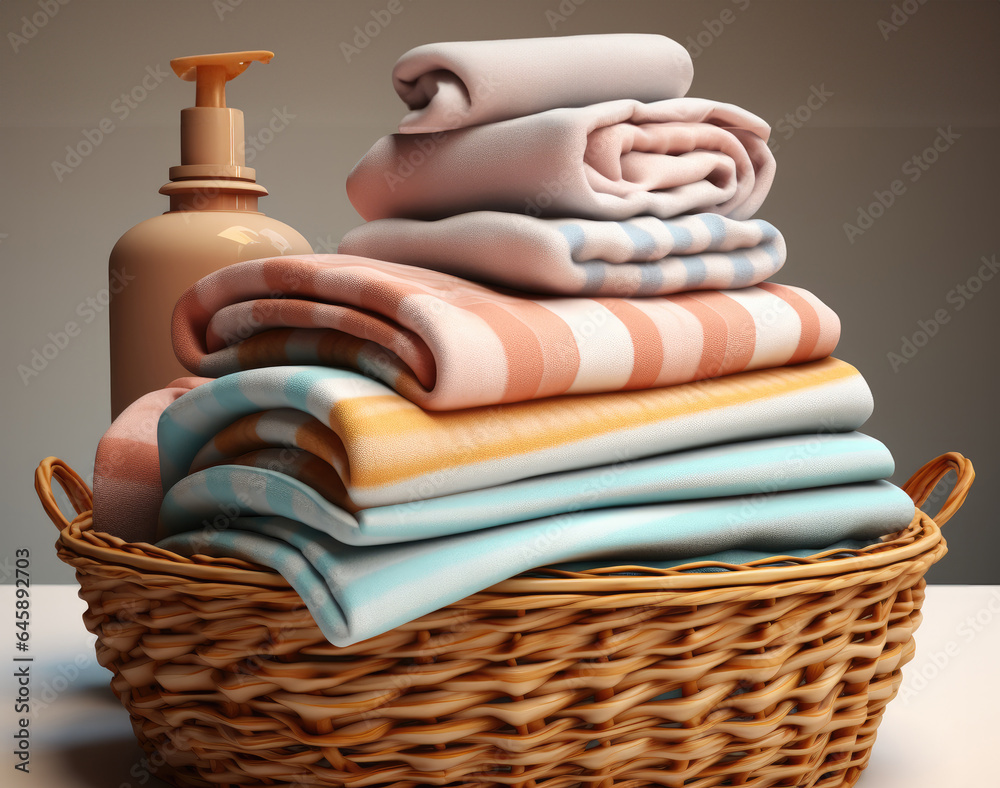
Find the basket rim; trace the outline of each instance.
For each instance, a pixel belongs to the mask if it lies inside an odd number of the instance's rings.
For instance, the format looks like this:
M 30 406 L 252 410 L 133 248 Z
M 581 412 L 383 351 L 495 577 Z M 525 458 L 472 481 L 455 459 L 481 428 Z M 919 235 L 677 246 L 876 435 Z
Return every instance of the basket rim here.
M 546 568 L 512 577 L 468 597 L 464 602 L 493 606 L 504 595 L 526 596 L 540 595 L 555 603 L 554 596 L 584 594 L 598 600 L 602 594 L 699 593 L 709 589 L 741 589 L 750 594 L 766 585 L 773 592 L 773 587 L 845 576 L 897 575 L 905 562 L 934 563 L 948 551 L 940 528 L 961 506 L 976 475 L 970 461 L 952 451 L 928 462 L 903 485 L 915 504 L 914 517 L 906 528 L 862 549 L 821 551 L 804 558 L 777 555 L 740 565 L 695 560 L 667 570 L 616 564 L 578 572 Z M 181 580 L 207 581 L 229 587 L 265 588 L 294 593 L 290 584 L 276 571 L 235 558 L 200 555 L 185 557 L 148 543 L 127 541 L 93 529 L 92 495 L 85 482 L 62 461 L 52 457 L 43 460 L 36 472 L 36 489 L 45 509 L 60 530 L 57 546 L 78 558 L 77 571 L 92 563 L 102 564 L 106 573 L 117 567 L 123 575 L 142 575 L 149 582 L 158 574 L 165 583 Z M 935 520 L 917 508 L 926 501 L 937 484 L 950 472 L 957 472 L 955 483 Z M 70 521 L 61 513 L 52 494 L 53 477 L 65 488 L 78 514 Z M 713 566 L 725 571 L 705 572 L 684 571 Z M 643 574 L 620 574 L 631 570 L 641 570 Z M 769 565 L 780 559 L 785 565 Z
M 770 557 L 739 565 L 710 561 L 691 562 L 668 570 L 644 568 L 646 575 L 628 576 L 614 573 L 627 567 L 611 566 L 579 573 L 545 569 L 552 576 L 543 578 L 519 576 L 502 582 L 485 591 L 504 593 L 529 593 L 534 590 L 532 581 L 546 580 L 546 588 L 554 592 L 592 592 L 602 590 L 595 584 L 613 580 L 635 591 L 694 589 L 769 584 L 846 574 L 881 568 L 930 553 L 945 542 L 940 527 L 928 516 L 917 508 L 912 522 L 903 530 L 865 548 L 818 551 L 807 557 L 782 556 L 779 552 Z M 680 570 L 715 566 L 724 570 L 720 572 L 693 572 Z M 783 558 L 791 565 L 768 566 Z M 832 558 L 827 556 L 842 554 L 846 557 Z
M 871 572 L 937 552 L 931 562 L 938 560 L 947 550 L 940 526 L 917 508 L 913 520 L 904 530 L 866 548 L 820 551 L 808 557 L 773 556 L 743 565 L 706 561 L 688 563 L 672 569 L 658 569 L 615 564 L 579 572 L 542 568 L 503 581 L 468 597 L 484 601 L 496 595 L 535 595 L 670 592 L 780 584 L 843 575 Z M 115 536 L 93 530 L 92 511 L 86 511 L 75 518 L 60 534 L 57 544 L 72 553 L 108 567 L 115 566 L 131 570 L 151 581 L 155 575 L 231 585 L 292 591 L 291 585 L 276 571 L 233 558 L 204 555 L 183 556 L 148 543 L 126 542 Z M 687 568 L 717 566 L 726 571 L 708 572 L 681 571 Z M 785 558 L 792 565 L 770 566 L 777 558 Z M 626 575 L 619 572 L 642 568 L 644 575 Z M 837 558 L 824 558 L 832 554 L 845 556 Z

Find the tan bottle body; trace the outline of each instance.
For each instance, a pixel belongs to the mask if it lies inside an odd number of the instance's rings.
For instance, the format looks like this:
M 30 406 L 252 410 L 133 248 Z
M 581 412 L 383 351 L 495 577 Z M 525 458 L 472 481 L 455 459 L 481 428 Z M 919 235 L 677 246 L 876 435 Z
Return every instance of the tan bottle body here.
M 111 349 L 111 405 L 113 419 L 139 396 L 163 387 L 175 378 L 192 374 L 181 366 L 174 355 L 171 339 L 171 318 L 175 303 L 186 289 L 205 276 L 227 265 L 261 257 L 313 253 L 309 243 L 290 226 L 257 212 L 218 210 L 198 211 L 170 211 L 142 222 L 125 233 L 112 250 L 109 266 L 110 281 L 118 288 L 109 306 Z
M 309 243 L 292 227 L 258 212 L 258 199 L 268 193 L 256 180 L 256 172 L 245 164 L 243 112 L 225 106 L 225 85 L 254 62 L 269 62 L 274 53 L 262 50 L 182 57 L 171 61 L 170 65 L 179 78 L 196 83 L 196 106 L 181 110 L 181 164 L 168 169 L 170 181 L 159 190 L 170 199 L 169 211 L 133 227 L 118 240 L 109 259 L 109 283 L 114 296 L 109 308 L 110 319 L 112 419 L 117 417 L 134 400 L 169 383 L 172 379 L 191 374 L 177 362 L 171 342 L 171 320 L 174 307 L 181 294 L 202 278 L 226 266 L 256 258 L 313 253 Z

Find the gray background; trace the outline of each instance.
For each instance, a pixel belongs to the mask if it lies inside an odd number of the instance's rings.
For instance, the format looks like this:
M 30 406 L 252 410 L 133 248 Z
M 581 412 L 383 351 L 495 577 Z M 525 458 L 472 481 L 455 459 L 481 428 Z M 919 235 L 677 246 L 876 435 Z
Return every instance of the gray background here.
M 893 449 L 899 484 L 924 461 L 953 449 L 975 460 L 980 479 L 963 512 L 947 529 L 951 553 L 928 577 L 938 583 L 998 583 L 998 537 L 991 488 L 998 469 L 996 343 L 1000 277 L 973 282 L 981 287 L 970 301 L 952 292 L 999 250 L 996 192 L 1000 106 L 1000 3 L 955 1 L 731 0 L 700 2 L 579 0 L 468 2 L 401 0 L 392 21 L 348 59 L 341 46 L 390 2 L 266 2 L 259 0 L 116 2 L 72 0 L 48 17 L 57 0 L 5 1 L 0 9 L 0 179 L 0 247 L 3 338 L 0 354 L 0 398 L 3 408 L 1 567 L 16 547 L 31 547 L 35 582 L 73 582 L 72 571 L 54 558 L 54 531 L 35 500 L 31 480 L 35 465 L 47 454 L 59 455 L 90 479 L 96 444 L 109 422 L 107 312 L 102 312 L 27 384 L 17 371 L 70 320 L 79 320 L 78 307 L 106 287 L 107 253 L 124 230 L 168 207 L 157 191 L 178 159 L 178 111 L 193 104 L 193 87 L 168 72 L 170 57 L 262 47 L 277 52 L 270 66 L 255 65 L 228 88 L 229 105 L 245 110 L 247 133 L 256 133 L 279 111 L 295 115 L 251 163 L 272 195 L 261 202 L 263 211 L 296 227 L 320 251 L 332 251 L 341 235 L 360 221 L 344 195 L 345 174 L 377 138 L 393 130 L 404 110 L 391 88 L 390 68 L 403 51 L 428 41 L 620 32 L 658 32 L 679 40 L 696 54 L 692 95 L 739 103 L 774 125 L 778 178 L 759 216 L 775 223 L 788 240 L 789 260 L 777 280 L 811 289 L 841 314 L 845 331 L 836 355 L 859 367 L 875 392 L 876 412 L 865 429 Z M 906 189 L 863 234 L 849 241 L 843 228 L 898 178 Z M 61 181 L 52 166 L 107 117 L 116 128 Z M 935 335 L 895 371 L 888 357 L 936 313 L 947 318 Z M 935 142 L 943 128 L 959 135 L 914 182 L 903 165 Z M 124 119 L 118 98 L 141 85 L 149 70 L 169 73 Z M 33 33 L 22 16 L 46 21 Z M 797 127 L 782 119 L 799 112 Z

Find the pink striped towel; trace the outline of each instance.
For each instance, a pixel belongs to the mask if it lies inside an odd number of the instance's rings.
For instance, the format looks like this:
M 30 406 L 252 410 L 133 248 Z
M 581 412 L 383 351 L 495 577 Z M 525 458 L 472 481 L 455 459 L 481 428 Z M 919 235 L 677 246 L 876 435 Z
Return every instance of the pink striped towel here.
M 245 369 L 290 364 L 317 364 L 352 368 L 380 380 L 426 410 L 451 410 L 570 394 L 653 388 L 824 358 L 834 350 L 840 334 L 840 320 L 826 305 L 806 290 L 772 283 L 728 291 L 711 291 L 644 298 L 591 298 L 531 297 L 477 284 L 441 272 L 345 255 L 315 255 L 246 261 L 213 273 L 186 291 L 175 308 L 172 331 L 177 359 L 195 374 L 216 377 Z

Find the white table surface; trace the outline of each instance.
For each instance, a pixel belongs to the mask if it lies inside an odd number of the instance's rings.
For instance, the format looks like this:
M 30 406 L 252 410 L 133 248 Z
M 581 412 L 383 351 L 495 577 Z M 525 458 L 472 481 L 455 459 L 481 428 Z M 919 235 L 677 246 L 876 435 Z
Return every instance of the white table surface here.
M 904 680 L 899 694 L 886 710 L 869 767 L 857 785 L 861 788 L 955 788 L 1000 786 L 1000 774 L 995 757 L 1000 748 L 1000 690 L 992 675 L 1000 662 L 1000 586 L 930 586 L 924 608 L 924 620 L 917 634 L 917 657 L 904 668 Z M 127 715 L 108 687 L 110 674 L 96 663 L 93 637 L 85 629 L 80 617 L 86 605 L 76 596 L 76 586 L 42 585 L 31 588 L 31 690 L 36 702 L 30 717 L 31 745 L 30 773 L 16 772 L 11 737 L 18 725 L 13 700 L 17 690 L 14 633 L 14 588 L 0 586 L 0 609 L 8 621 L 9 641 L 0 647 L 3 681 L 3 764 L 0 785 L 33 788 L 164 788 L 166 784 L 152 777 L 143 768 L 144 754 L 135 742 Z

